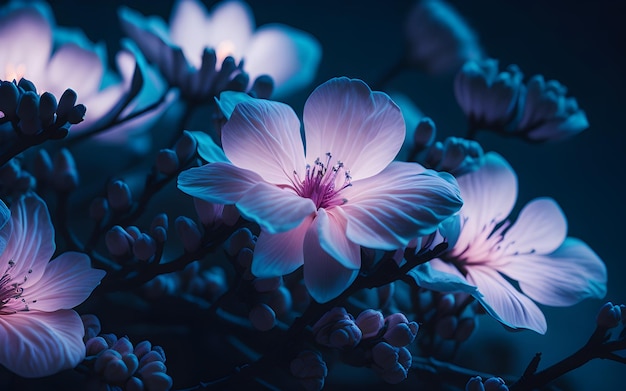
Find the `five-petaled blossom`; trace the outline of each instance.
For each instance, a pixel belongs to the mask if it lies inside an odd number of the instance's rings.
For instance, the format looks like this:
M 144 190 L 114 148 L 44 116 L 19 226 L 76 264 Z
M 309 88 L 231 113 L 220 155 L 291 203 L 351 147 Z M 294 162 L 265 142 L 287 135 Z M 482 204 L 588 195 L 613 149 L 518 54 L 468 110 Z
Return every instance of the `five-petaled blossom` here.
M 490 152 L 485 155 L 484 163 L 478 170 L 459 177 L 458 182 L 464 204 L 458 216 L 460 225 L 457 239 L 449 237 L 453 247 L 441 257 L 428 263 L 437 270 L 455 275 L 478 289 L 475 296 L 490 314 L 509 327 L 530 329 L 543 334 L 547 328 L 545 316 L 533 300 L 541 304 L 553 306 L 566 306 L 573 305 L 586 298 L 602 298 L 606 293 L 607 275 L 605 265 L 590 247 L 581 240 L 567 236 L 567 224 L 565 216 L 556 202 L 549 198 L 538 198 L 531 201 L 521 210 L 515 222 L 511 223 L 507 218 L 513 209 L 517 196 L 517 178 L 512 168 L 500 155 Z M 520 291 L 512 284 L 511 280 L 517 281 Z
M 345 78 L 332 79 L 318 87 L 305 102 L 303 117 L 306 146 L 305 154 L 300 132 L 300 121 L 292 109 L 283 103 L 257 99 L 239 102 L 222 130 L 222 145 L 226 156 L 232 163 L 212 163 L 185 171 L 179 176 L 178 185 L 181 190 L 195 197 L 214 203 L 235 204 L 243 216 L 259 224 L 262 230 L 256 243 L 251 273 L 259 277 L 286 275 L 303 265 L 304 281 L 313 298 L 320 302 L 326 302 L 336 297 L 348 287 L 357 275 L 361 266 L 360 245 L 389 251 L 404 247 L 413 237 L 435 231 L 439 223 L 459 210 L 462 203 L 456 182 L 450 174 L 427 170 L 416 163 L 392 162 L 404 140 L 405 124 L 398 106 L 384 93 L 371 91 L 364 82 Z
M 49 261 L 55 251 L 54 232 L 46 204 L 35 195 L 26 195 L 12 204 L 11 211 L 0 200 L 0 364 L 16 374 L 25 377 L 39 377 L 51 375 L 61 370 L 75 367 L 85 356 L 85 346 L 83 341 L 84 327 L 80 317 L 72 308 L 84 302 L 103 277 L 106 272 L 92 268 L 88 255 L 74 252 L 66 252 Z
M 274 81 L 274 96 L 284 96 L 309 84 L 314 78 L 321 56 L 321 47 L 318 41 L 309 34 L 285 25 L 274 23 L 255 29 L 254 16 L 246 3 L 238 0 L 230 0 L 219 3 L 209 12 L 199 0 L 178 0 L 172 12 L 169 26 L 159 17 L 144 18 L 140 13 L 125 7 L 120 9 L 120 18 L 124 31 L 136 42 L 148 60 L 158 65 L 165 78 L 174 86 L 179 87 L 183 95 L 196 100 L 213 99 L 241 69 L 241 63 L 251 82 L 261 75 L 269 75 Z

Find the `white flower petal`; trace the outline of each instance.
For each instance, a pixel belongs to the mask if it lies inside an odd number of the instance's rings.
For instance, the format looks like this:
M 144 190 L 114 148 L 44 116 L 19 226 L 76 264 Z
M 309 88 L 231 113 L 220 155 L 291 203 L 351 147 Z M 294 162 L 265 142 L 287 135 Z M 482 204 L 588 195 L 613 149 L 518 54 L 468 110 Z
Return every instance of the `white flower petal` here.
M 104 66 L 98 54 L 94 51 L 85 49 L 73 43 L 69 43 L 57 48 L 51 58 L 46 70 L 46 84 L 53 94 L 59 98 L 66 88 L 70 88 L 76 92 L 80 102 L 81 97 L 88 97 L 96 93 L 99 89 L 104 72 Z
M 258 99 L 248 102 L 244 102 L 237 104 L 229 120 L 222 129 L 222 145 L 227 158 L 236 166 L 256 172 L 263 177 L 265 181 L 276 184 L 291 185 L 296 172 L 301 179 L 305 169 L 304 150 L 300 133 L 300 123 L 293 109 L 286 104 Z
M 466 277 L 469 282 L 477 287 L 482 296 L 475 295 L 475 298 L 484 306 L 488 313 L 502 323 L 510 327 L 517 328 L 526 328 L 544 334 L 547 329 L 547 324 L 544 316 L 542 312 L 536 304 L 507 281 L 496 271 L 487 267 L 474 266 L 468 269 L 468 273 Z
M 459 210 L 462 204 L 454 178 L 448 174 L 425 170 L 416 163 L 393 162 L 379 174 L 369 178 L 353 182 L 351 187 L 346 188 L 341 194 L 348 201 L 337 208 L 342 210 L 348 220 L 347 236 L 352 241 L 364 246 L 387 250 L 393 250 L 407 245 L 409 241 L 415 237 L 432 233 L 440 222 Z
M 51 375 L 63 370 L 75 367 L 85 356 L 85 346 L 82 339 L 84 335 L 84 326 L 78 314 L 72 310 L 61 310 L 53 312 L 40 312 L 36 311 L 20 312 L 9 315 L 0 315 L 0 364 L 21 377 L 41 377 Z
M 603 298 L 606 294 L 607 273 L 606 266 L 594 251 L 582 241 L 568 237 L 560 248 L 548 255 L 528 254 L 509 257 L 509 262 L 500 267 L 500 271 L 513 279 L 517 280 L 522 291 L 532 299 L 542 304 L 554 306 L 570 306 L 588 298 Z
M 327 302 L 337 297 L 346 289 L 347 289 L 358 275 L 359 269 L 355 269 L 347 268 L 322 249 L 320 242 L 318 222 L 314 221 L 310 226 L 305 236 L 304 243 L 304 264 L 303 268 L 305 284 L 310 294 L 317 302 L 322 303 Z
M 191 168 L 185 171 L 181 172 L 178 178 L 178 188 L 182 191 L 190 195 L 212 203 L 227 204 L 234 204 L 247 192 L 255 185 L 263 180 L 259 175 L 253 172 L 239 168 L 228 163 L 221 163 L 217 162 L 204 165 L 204 166 Z
M 538 198 L 529 202 L 521 211 L 516 221 L 508 230 L 505 234 L 502 246 L 505 248 L 505 254 L 510 255 L 521 253 L 531 253 L 546 254 L 552 252 L 562 244 L 565 239 L 567 232 L 567 224 L 565 216 L 559 206 L 553 199 L 547 198 Z
M 401 147 L 405 136 L 405 123 L 399 108 L 386 94 L 379 92 L 372 92 L 366 84 L 360 80 L 343 78 L 332 79 L 316 88 L 305 103 L 303 120 L 305 129 L 307 163 L 312 164 L 317 157 L 323 159 L 329 151 L 335 160 L 343 162 L 354 180 L 370 177 L 380 172 L 394 159 Z
M 290 190 L 282 189 L 274 185 L 263 182 L 260 182 L 250 189 L 237 201 L 236 205 L 242 215 L 247 218 L 257 223 L 266 231 L 273 234 L 293 229 L 302 223 L 305 218 L 315 213 L 316 209 L 312 199 L 300 197 Z
M 474 243 L 477 237 L 489 234 L 496 224 L 506 219 L 514 206 L 517 196 L 517 178 L 515 173 L 508 163 L 499 155 L 492 151 L 484 155 L 483 165 L 477 170 L 457 178 L 463 201 L 463 206 L 461 210 L 462 222 L 462 230 L 454 248 L 453 254 L 463 251 Z
M 338 212 L 339 208 L 334 208 L 327 211 L 319 208 L 316 220 L 319 229 L 318 233 L 320 240 L 321 247 L 331 256 L 346 267 L 352 269 L 360 269 L 361 263 L 360 246 L 347 238 L 346 233 L 348 222 L 344 215 Z
M 207 10 L 201 2 L 193 0 L 179 0 L 175 4 L 172 10 L 170 20 L 170 36 L 171 42 L 180 47 L 183 51 L 189 63 L 193 64 L 196 68 L 200 68 L 202 54 L 205 47 L 210 47 L 207 42 L 209 32 L 208 27 L 208 23 L 209 19 Z
M 90 258 L 85 254 L 74 252 L 64 252 L 48 264 L 44 274 L 37 283 L 24 291 L 24 298 L 29 306 L 30 310 L 51 311 L 62 309 L 70 309 L 80 304 L 86 300 L 105 275 L 105 271 L 92 268 Z
M 251 268 L 252 274 L 258 277 L 273 277 L 285 275 L 291 273 L 303 264 L 304 260 L 303 249 L 304 237 L 313 219 L 312 215 L 304 219 L 302 223 L 297 227 L 288 231 L 276 234 L 271 234 L 266 231 L 262 231 L 259 235 L 255 245 L 253 260 Z
M 245 2 L 236 0 L 219 2 L 214 8 L 209 11 L 209 23 L 205 31 L 207 35 L 204 38 L 207 45 L 215 50 L 218 60 L 218 67 L 221 67 L 222 60 L 227 56 L 231 56 L 237 61 L 241 60 L 246 51 L 255 28 L 254 17 L 250 8 Z

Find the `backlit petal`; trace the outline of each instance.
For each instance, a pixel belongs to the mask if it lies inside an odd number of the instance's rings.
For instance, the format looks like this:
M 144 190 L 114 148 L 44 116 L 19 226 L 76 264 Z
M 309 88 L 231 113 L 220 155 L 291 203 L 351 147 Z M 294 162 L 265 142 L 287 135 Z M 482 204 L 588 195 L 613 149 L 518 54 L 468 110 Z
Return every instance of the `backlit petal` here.
M 346 267 L 352 269 L 356 269 L 360 268 L 361 264 L 360 245 L 350 241 L 346 236 L 347 225 L 348 223 L 345 215 L 340 213 L 338 208 L 334 208 L 327 211 L 323 209 L 319 209 L 316 219 L 321 246 L 326 252 Z
M 104 71 L 104 66 L 101 59 L 95 51 L 85 49 L 73 43 L 68 43 L 56 49 L 48 65 L 46 73 L 47 77 L 46 84 L 58 98 L 60 97 L 64 90 L 68 88 L 72 89 L 77 93 L 79 98 L 86 97 L 96 93 L 99 89 Z
M 0 266 L 4 269 L 11 259 L 15 264 L 10 273 L 13 279 L 20 280 L 27 279 L 21 286 L 27 288 L 37 282 L 42 276 L 47 265 L 55 250 L 54 232 L 46 204 L 38 196 L 29 195 L 14 202 L 11 208 L 12 220 L 11 218 L 12 233 L 4 251 L 0 255 Z
M 266 231 L 262 231 L 259 235 L 255 245 L 254 254 L 251 270 L 253 275 L 260 277 L 273 277 L 285 275 L 291 273 L 303 264 L 304 260 L 303 249 L 304 237 L 313 220 L 312 216 L 306 218 L 299 226 L 286 232 L 275 234 L 271 234 Z
M 394 158 L 400 149 L 405 136 L 405 123 L 399 108 L 387 95 L 381 92 L 372 92 L 366 84 L 359 80 L 342 77 L 333 79 L 317 87 L 305 103 L 303 117 L 306 139 L 306 149 L 307 163 L 312 164 L 318 157 L 323 159 L 329 151 L 335 159 L 343 162 L 354 180 L 370 177 L 382 171 Z
M 194 197 L 210 202 L 224 204 L 234 204 L 247 192 L 255 185 L 263 180 L 259 175 L 253 172 L 235 167 L 230 163 L 212 163 L 199 167 L 194 167 L 180 173 L 178 180 L 178 188 L 182 191 Z
M 311 199 L 298 196 L 293 191 L 282 189 L 274 185 L 262 182 L 249 189 L 236 203 L 238 209 L 243 216 L 257 223 L 265 230 L 273 234 L 290 230 L 300 225 L 305 218 L 315 213 L 315 205 Z
M 544 316 L 542 312 L 536 304 L 507 281 L 496 271 L 487 267 L 475 267 L 470 268 L 466 277 L 469 282 L 477 287 L 482 296 L 475 297 L 485 308 L 489 314 L 507 326 L 515 328 L 526 328 L 544 334 L 547 329 L 547 324 Z
M 448 174 L 427 170 L 415 163 L 394 162 L 376 176 L 353 182 L 351 187 L 344 190 L 341 194 L 348 201 L 339 207 L 348 219 L 347 235 L 350 240 L 364 246 L 387 250 L 392 250 L 407 245 L 412 238 L 432 233 L 439 223 L 459 210 L 462 203 L 454 178 Z
M 506 219 L 514 206 L 517 196 L 517 178 L 515 173 L 508 163 L 499 155 L 492 151 L 484 155 L 484 164 L 477 170 L 457 178 L 464 204 L 461 210 L 462 220 L 462 230 L 456 244 L 453 252 L 462 251 L 472 244 L 478 236 L 490 234 L 496 224 Z
M 311 295 L 317 302 L 322 303 L 327 302 L 337 297 L 346 289 L 347 289 L 358 275 L 359 269 L 347 268 L 323 250 L 320 244 L 319 230 L 318 223 L 314 222 L 309 228 L 305 236 L 304 243 L 304 264 L 303 268 L 305 285 Z
M 528 203 L 521 211 L 516 221 L 507 231 L 502 245 L 505 247 L 505 253 L 509 255 L 521 253 L 531 253 L 546 254 L 552 252 L 562 244 L 565 239 L 567 232 L 567 224 L 565 216 L 559 206 L 553 199 L 547 198 L 537 198 Z
M 48 264 L 45 273 L 37 283 L 24 291 L 24 298 L 28 303 L 30 310 L 53 311 L 61 309 L 70 309 L 85 301 L 104 276 L 106 272 L 91 267 L 91 261 L 86 254 L 74 252 L 67 252 L 60 255 Z
M 200 68 L 202 54 L 205 47 L 211 47 L 207 42 L 209 32 L 208 25 L 208 14 L 206 9 L 202 3 L 194 0 L 180 0 L 175 3 L 171 13 L 170 24 L 170 40 L 176 45 L 181 47 L 189 63 L 193 64 L 196 68 Z
M 84 335 L 84 326 L 78 314 L 72 310 L 60 310 L 53 312 L 44 312 L 32 311 L 0 316 L 0 364 L 22 377 L 41 377 L 54 374 L 62 370 L 76 367 L 85 356 L 85 346 L 82 339 Z
M 272 77 L 275 87 L 273 97 L 285 96 L 309 84 L 314 79 L 321 57 L 321 47 L 318 41 L 308 33 L 284 25 L 275 24 L 264 26 L 258 29 L 253 36 L 244 57 L 246 70 L 249 74 L 251 82 L 261 75 L 266 74 Z M 280 61 L 275 60 L 280 57 Z
M 603 298 L 606 293 L 607 272 L 604 263 L 592 249 L 582 241 L 572 238 L 567 238 L 560 248 L 548 255 L 528 254 L 508 257 L 512 260 L 501 267 L 499 271 L 518 281 L 522 291 L 534 300 L 545 305 L 558 306 L 570 306 L 588 298 Z
M 282 103 L 256 99 L 252 101 L 239 103 L 235 108 L 229 120 L 222 129 L 222 146 L 227 157 L 236 166 L 257 172 L 267 182 L 284 185 L 291 185 L 295 171 L 301 179 L 305 169 L 304 150 L 300 133 L 300 123 L 293 109 Z

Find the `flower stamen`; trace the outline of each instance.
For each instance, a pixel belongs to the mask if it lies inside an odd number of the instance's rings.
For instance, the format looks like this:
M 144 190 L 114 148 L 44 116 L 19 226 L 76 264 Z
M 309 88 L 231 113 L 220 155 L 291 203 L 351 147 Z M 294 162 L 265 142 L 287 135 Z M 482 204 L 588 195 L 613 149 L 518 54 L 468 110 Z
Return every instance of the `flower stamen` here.
M 339 193 L 344 189 L 351 186 L 351 177 L 349 171 L 344 168 L 344 163 L 338 160 L 336 164 L 331 165 L 332 159 L 332 153 L 326 152 L 326 163 L 322 162 L 318 156 L 314 162 L 313 166 L 307 164 L 304 178 L 300 178 L 298 174 L 294 171 L 294 188 L 297 194 L 303 197 L 312 199 L 317 208 L 326 208 L 343 204 L 347 202 L 347 199 L 339 197 Z M 341 171 L 345 178 L 342 186 L 337 186 L 337 178 Z

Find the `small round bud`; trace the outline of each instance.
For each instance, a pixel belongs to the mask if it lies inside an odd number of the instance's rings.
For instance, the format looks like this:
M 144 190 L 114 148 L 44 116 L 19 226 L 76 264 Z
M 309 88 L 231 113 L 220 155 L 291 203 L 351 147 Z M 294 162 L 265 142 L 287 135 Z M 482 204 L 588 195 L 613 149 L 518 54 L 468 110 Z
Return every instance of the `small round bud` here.
M 88 339 L 85 344 L 86 348 L 86 355 L 91 356 L 96 355 L 109 347 L 105 339 L 99 336 Z
M 388 369 L 393 368 L 398 361 L 398 350 L 389 344 L 385 342 L 381 342 L 372 347 L 372 358 L 374 363 L 383 369 Z
M 240 228 L 231 235 L 228 240 L 226 244 L 226 250 L 227 254 L 233 257 L 237 255 L 244 247 L 249 248 L 254 248 L 254 237 L 251 231 L 247 228 Z
M 111 348 L 117 351 L 123 356 L 125 355 L 133 352 L 133 346 L 132 344 L 127 337 L 121 337 L 123 338 L 119 338 L 111 347 Z
M 199 249 L 202 243 L 202 235 L 196 223 L 192 220 L 184 216 L 179 216 L 175 221 L 175 226 L 184 248 L 185 252 L 193 252 Z
M 362 333 L 362 338 L 365 339 L 375 337 L 384 326 L 384 318 L 382 312 L 371 309 L 366 309 L 358 315 L 355 321 L 356 324 L 360 329 Z
M 596 322 L 599 328 L 608 329 L 618 326 L 621 320 L 621 307 L 618 305 L 613 305 L 612 302 L 606 302 L 601 308 L 598 313 L 596 318 Z
M 84 326 L 85 334 L 82 340 L 86 341 L 97 336 L 101 331 L 101 326 L 100 321 L 96 315 L 92 314 L 84 314 L 80 316 Z
M 110 349 L 105 349 L 99 354 L 94 363 L 94 370 L 98 373 L 103 373 L 105 369 L 110 362 L 115 361 L 121 360 L 122 357 L 120 353 L 114 350 Z
M 485 391 L 508 391 L 508 388 L 505 383 L 504 380 L 498 377 L 492 377 L 484 381 L 484 383 Z
M 156 250 L 156 243 L 154 239 L 148 234 L 142 233 L 135 241 L 133 245 L 133 253 L 136 258 L 140 260 L 145 261 L 149 260 L 155 254 Z
M 132 199 L 131 192 L 129 187 L 124 181 L 120 180 L 115 180 L 107 185 L 107 195 L 108 201 L 113 210 L 120 211 L 125 211 L 130 207 Z
M 261 75 L 256 78 L 253 83 L 252 87 L 250 91 L 255 97 L 262 99 L 269 99 L 274 89 L 274 82 L 270 75 Z
M 174 173 L 178 170 L 179 166 L 179 162 L 178 158 L 176 154 L 173 150 L 169 149 L 161 149 L 156 157 L 155 164 L 156 169 L 160 172 L 164 174 L 169 175 Z
M 151 351 L 152 347 L 151 342 L 146 340 L 137 344 L 134 348 L 134 355 L 140 359 L 146 354 Z
M 129 253 L 134 240 L 122 227 L 118 226 L 113 226 L 105 235 L 105 243 L 109 252 L 113 255 L 117 256 L 121 256 Z
M 271 329 L 275 326 L 276 320 L 275 312 L 272 308 L 267 305 L 263 303 L 258 303 L 251 309 L 248 316 L 250 321 L 254 327 L 258 330 L 263 331 L 267 331 Z
M 106 365 L 103 372 L 103 376 L 107 383 L 121 383 L 125 381 L 130 375 L 127 367 L 123 360 L 119 359 L 111 359 Z
M 124 386 L 125 391 L 144 391 L 145 389 L 145 385 L 144 387 L 143 381 L 136 377 L 132 376 L 126 381 L 126 382 Z
M 418 330 L 418 326 L 416 322 L 411 322 L 409 323 L 399 323 L 393 326 L 388 327 L 387 331 L 384 333 L 383 337 L 387 342 L 393 346 L 398 347 L 403 347 L 408 345 L 413 342 L 416 336 Z
M 197 142 L 195 138 L 191 134 L 191 133 L 185 130 L 179 139 L 176 143 L 175 148 L 175 152 L 179 161 L 181 162 L 185 162 L 189 159 L 195 154 L 197 146 Z
M 436 135 L 436 128 L 435 124 L 431 118 L 427 117 L 423 117 L 419 122 L 416 128 L 414 135 L 414 143 L 417 150 L 420 151 L 424 150 L 430 147 L 433 143 L 435 139 Z

